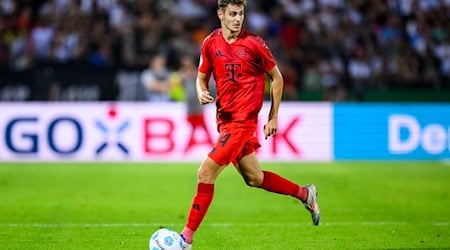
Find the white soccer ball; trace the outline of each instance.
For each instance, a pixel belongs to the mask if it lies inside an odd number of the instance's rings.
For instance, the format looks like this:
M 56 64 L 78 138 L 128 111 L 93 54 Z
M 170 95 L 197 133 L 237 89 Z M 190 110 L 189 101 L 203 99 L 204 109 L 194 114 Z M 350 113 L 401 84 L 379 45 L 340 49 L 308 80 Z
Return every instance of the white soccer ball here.
M 153 233 L 149 240 L 149 250 L 182 250 L 183 244 L 183 240 L 179 234 L 175 231 L 170 229 L 164 228 L 162 228 Z

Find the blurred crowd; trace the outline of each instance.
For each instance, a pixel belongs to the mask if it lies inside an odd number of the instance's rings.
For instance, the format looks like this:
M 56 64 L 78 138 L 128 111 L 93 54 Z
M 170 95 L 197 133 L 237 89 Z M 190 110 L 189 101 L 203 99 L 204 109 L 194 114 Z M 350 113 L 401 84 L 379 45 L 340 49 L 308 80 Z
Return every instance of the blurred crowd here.
M 396 86 L 428 88 L 437 90 L 449 87 L 450 75 L 450 0 L 247 0 L 246 27 L 267 40 L 275 55 L 285 78 L 285 100 L 299 100 L 301 91 L 323 91 L 323 99 L 331 101 L 364 100 L 364 91 L 369 88 L 386 89 Z M 163 57 L 163 69 L 169 73 L 178 69 L 181 55 L 198 55 L 201 42 L 205 36 L 220 25 L 216 15 L 217 0 L 0 0 L 0 67 L 19 71 L 31 68 L 40 63 L 58 63 L 81 62 L 94 67 L 125 67 L 143 69 L 142 80 L 149 79 L 148 72 L 155 56 Z M 159 87 L 148 91 L 159 91 L 163 94 L 173 95 L 171 88 Z M 168 99 L 160 96 L 158 100 Z

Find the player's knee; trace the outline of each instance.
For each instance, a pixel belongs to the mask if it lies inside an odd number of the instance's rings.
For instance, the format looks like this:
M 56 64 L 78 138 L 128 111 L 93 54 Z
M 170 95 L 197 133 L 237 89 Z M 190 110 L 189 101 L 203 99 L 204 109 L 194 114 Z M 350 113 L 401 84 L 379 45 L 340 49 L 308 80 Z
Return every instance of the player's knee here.
M 197 177 L 199 182 L 202 183 L 211 183 L 212 177 L 211 173 L 209 171 L 205 171 L 205 169 L 204 168 L 200 168 L 197 173 Z
M 244 180 L 246 184 L 250 187 L 260 187 L 262 185 L 263 177 L 257 174 L 249 175 L 248 173 L 247 175 L 243 175 Z
M 199 182 L 202 183 L 214 183 L 215 180 L 218 174 L 218 167 L 212 166 L 210 165 L 212 164 L 204 163 L 200 166 L 200 167 L 197 173 L 197 177 Z

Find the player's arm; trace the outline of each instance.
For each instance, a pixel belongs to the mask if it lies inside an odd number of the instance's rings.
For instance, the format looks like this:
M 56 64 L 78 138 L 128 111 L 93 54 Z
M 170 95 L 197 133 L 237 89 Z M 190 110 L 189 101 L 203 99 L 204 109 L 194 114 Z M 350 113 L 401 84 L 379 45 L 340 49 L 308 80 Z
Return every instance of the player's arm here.
M 199 69 L 203 69 L 207 68 L 206 73 L 203 72 L 199 70 L 197 74 L 196 83 L 196 90 L 198 99 L 201 104 L 206 104 L 214 102 L 214 98 L 211 95 L 209 91 L 209 81 L 211 73 L 209 69 L 209 67 L 204 67 L 206 66 L 202 63 L 206 63 L 203 59 L 203 53 L 200 58 L 199 65 Z
M 278 113 L 280 105 L 282 98 L 284 81 L 281 73 L 278 67 L 276 65 L 271 69 L 267 73 L 270 78 L 271 82 L 270 94 L 271 104 L 268 118 L 268 122 L 264 126 L 264 130 L 265 138 L 276 135 L 277 129 L 277 123 Z

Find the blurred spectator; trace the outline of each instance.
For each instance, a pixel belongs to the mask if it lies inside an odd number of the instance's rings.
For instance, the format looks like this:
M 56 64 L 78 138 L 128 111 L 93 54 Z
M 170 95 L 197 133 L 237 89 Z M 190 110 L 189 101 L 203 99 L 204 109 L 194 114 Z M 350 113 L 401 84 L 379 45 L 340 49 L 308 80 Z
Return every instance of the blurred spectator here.
M 263 7 L 260 3 L 256 3 L 254 8 L 247 11 L 246 16 L 247 21 L 246 21 L 249 28 L 253 32 L 260 34 L 264 34 L 267 30 L 269 25 L 269 17 L 264 11 Z
M 147 91 L 148 101 L 171 101 L 170 95 L 172 84 L 170 80 L 170 72 L 168 68 L 165 56 L 161 54 L 157 54 L 152 56 L 149 62 L 148 68 L 143 71 L 141 75 L 141 81 Z
M 434 48 L 434 55 L 439 59 L 440 63 L 439 71 L 441 76 L 442 76 L 444 82 L 448 83 L 450 81 L 450 29 L 448 29 L 449 33 L 447 33 L 446 37 L 442 42 L 437 44 Z
M 342 82 L 342 78 L 344 73 L 344 64 L 341 59 L 337 56 L 333 56 L 329 54 L 327 54 L 321 57 L 323 59 L 319 63 L 319 68 L 321 75 L 320 81 L 324 91 L 324 95 L 323 100 L 330 101 L 344 101 L 346 97 L 345 94 L 343 97 L 344 91 L 344 87 Z
M 298 88 L 300 80 L 295 67 L 292 65 L 282 60 L 279 64 L 280 71 L 283 72 L 284 84 L 283 100 L 290 101 L 300 100 L 299 99 L 299 92 Z M 270 94 L 270 90 L 269 92 L 266 94 Z
M 187 146 L 185 149 L 185 153 L 192 145 L 202 144 L 206 144 L 212 147 L 213 142 L 205 120 L 204 113 L 204 105 L 200 104 L 197 97 L 196 87 L 197 67 L 193 57 L 189 55 L 183 55 L 180 60 L 180 67 L 179 72 L 182 84 L 185 90 L 186 94 L 186 99 L 185 99 L 187 111 L 187 120 L 191 127 L 191 131 Z M 199 132 L 203 134 L 202 136 L 199 136 Z
M 440 82 L 439 75 L 437 59 L 434 56 L 430 50 L 427 50 L 424 56 L 421 64 L 422 80 L 424 84 L 432 88 L 432 89 L 439 90 L 442 86 L 438 83 Z
M 9 56 L 9 64 L 12 69 L 16 71 L 21 71 L 30 68 L 32 65 L 33 60 L 32 49 L 28 41 L 29 37 L 27 32 L 19 32 L 10 43 Z
M 0 11 L 3 15 L 8 16 L 13 14 L 16 10 L 17 6 L 16 1 L 12 0 L 0 0 Z
M 418 59 L 415 54 L 413 49 L 407 46 L 401 46 L 394 56 L 390 64 L 390 72 L 394 78 L 392 80 L 397 84 L 405 86 L 411 86 L 417 83 L 419 79 L 419 63 Z
M 321 75 L 318 65 L 318 63 L 314 60 L 313 60 L 305 63 L 305 67 L 301 81 L 302 85 L 302 90 L 307 91 L 313 91 L 322 90 Z
M 176 4 L 174 6 L 173 10 L 175 14 L 176 15 L 183 20 L 195 19 L 199 19 L 206 16 L 206 10 L 202 5 L 202 1 L 198 0 L 178 0 Z
M 316 4 L 314 0 L 280 0 L 280 3 L 283 7 L 287 16 L 293 18 L 302 17 L 308 14 L 308 13 L 312 13 L 316 8 Z
M 371 66 L 367 51 L 361 47 L 355 47 L 353 54 L 349 61 L 349 73 L 350 79 L 352 83 L 352 88 L 354 92 L 354 97 L 356 101 L 364 101 L 364 90 L 370 87 L 371 80 L 373 75 L 372 74 Z
M 33 54 L 35 58 L 39 61 L 46 61 L 50 59 L 51 42 L 54 38 L 55 32 L 54 25 L 51 21 L 49 16 L 44 16 L 38 20 L 37 25 L 32 29 L 30 38 L 33 50 Z
M 93 67 L 99 68 L 109 66 L 111 63 L 111 57 L 109 44 L 106 42 L 107 43 L 95 44 L 91 44 L 90 53 L 89 51 L 88 59 L 88 63 Z

